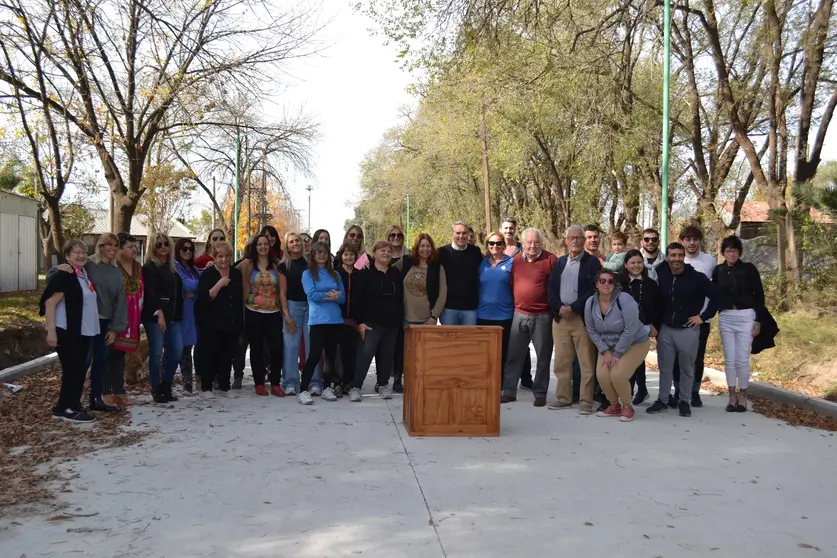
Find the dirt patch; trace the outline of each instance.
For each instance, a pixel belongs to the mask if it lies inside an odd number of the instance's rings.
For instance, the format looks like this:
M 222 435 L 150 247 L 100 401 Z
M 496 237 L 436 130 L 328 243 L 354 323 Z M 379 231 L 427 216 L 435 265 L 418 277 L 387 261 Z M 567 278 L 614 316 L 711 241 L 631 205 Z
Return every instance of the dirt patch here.
M 46 337 L 43 324 L 23 319 L 15 319 L 8 325 L 0 328 L 0 370 L 15 365 L 49 354 L 52 350 L 46 344 Z
M 5 483 L 0 495 L 0 517 L 25 512 L 33 505 L 51 500 L 56 491 L 67 490 L 68 480 L 62 477 L 57 465 L 96 450 L 131 445 L 139 442 L 149 433 L 126 430 L 131 421 L 129 413 L 96 413 L 97 420 L 94 425 L 82 427 L 51 419 L 51 410 L 60 389 L 60 369 L 57 365 L 43 371 L 15 381 L 27 388 L 15 394 L 0 395 L 0 477 Z

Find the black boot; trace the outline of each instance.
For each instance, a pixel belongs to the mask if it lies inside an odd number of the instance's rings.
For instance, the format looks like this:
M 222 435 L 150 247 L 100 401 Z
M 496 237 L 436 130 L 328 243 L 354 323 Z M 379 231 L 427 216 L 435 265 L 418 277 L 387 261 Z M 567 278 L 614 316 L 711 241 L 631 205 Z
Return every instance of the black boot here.
M 167 403 L 168 401 L 164 394 L 162 384 L 153 390 L 153 399 L 155 403 Z
M 402 377 L 400 375 L 396 375 L 394 378 L 393 385 L 393 392 L 398 393 L 403 393 L 404 389 L 402 381 Z
M 163 389 L 163 394 L 167 402 L 173 402 L 178 401 L 178 398 L 173 395 L 172 390 L 172 384 L 168 382 L 164 382 L 161 384 Z
M 94 400 L 91 396 L 90 401 L 89 409 L 94 411 L 105 412 L 116 412 L 120 410 L 117 407 L 106 404 L 101 398 L 95 399 Z

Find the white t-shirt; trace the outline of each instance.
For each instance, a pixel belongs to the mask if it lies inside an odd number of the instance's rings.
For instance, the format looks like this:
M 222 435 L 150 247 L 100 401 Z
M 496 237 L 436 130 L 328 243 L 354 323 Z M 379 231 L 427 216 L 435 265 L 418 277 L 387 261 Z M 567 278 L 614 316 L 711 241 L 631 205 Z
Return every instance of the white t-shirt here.
M 705 252 L 699 251 L 696 257 L 691 257 L 687 254 L 685 257 L 685 263 L 690 265 L 697 271 L 703 273 L 711 282 L 713 271 L 717 264 L 717 260 Z M 708 300 L 707 298 L 701 312 L 705 311 L 708 304 Z
M 95 291 L 90 288 L 90 283 L 86 276 L 77 278 L 81 286 L 83 298 L 81 328 L 80 335 L 91 337 L 100 334 L 100 326 L 98 310 L 98 305 Z M 56 327 L 67 330 L 67 319 L 65 299 L 63 296 L 56 307 Z

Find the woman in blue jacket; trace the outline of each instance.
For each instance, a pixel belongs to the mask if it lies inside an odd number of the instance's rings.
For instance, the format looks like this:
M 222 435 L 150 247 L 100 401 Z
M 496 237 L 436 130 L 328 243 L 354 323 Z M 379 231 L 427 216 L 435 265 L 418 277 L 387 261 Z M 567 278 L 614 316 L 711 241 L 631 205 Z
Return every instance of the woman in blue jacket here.
M 313 245 L 307 271 L 303 271 L 302 280 L 303 288 L 308 300 L 309 309 L 310 343 L 310 351 L 303 370 L 301 382 L 301 390 L 297 397 L 299 403 L 305 405 L 313 404 L 313 400 L 308 388 L 324 350 L 327 359 L 334 360 L 344 322 L 340 305 L 346 301 L 343 284 L 339 274 L 334 270 L 328 244 L 321 242 L 317 242 Z M 338 398 L 331 386 L 332 383 L 339 385 L 340 379 L 329 379 L 321 397 L 329 402 Z
M 194 259 L 195 247 L 191 239 L 181 238 L 175 244 L 175 270 L 181 278 L 183 286 L 183 318 L 181 322 L 181 328 L 183 347 L 180 360 L 180 368 L 185 392 L 191 394 L 193 390 L 193 349 L 197 344 L 197 332 L 194 311 L 198 288 L 198 284 L 201 273 L 195 265 Z
M 486 239 L 488 254 L 481 264 L 478 270 L 479 280 L 479 305 L 477 311 L 477 325 L 498 326 L 503 327 L 502 342 L 502 359 L 505 364 L 514 310 L 514 299 L 510 280 L 513 258 L 504 253 L 506 247 L 504 237 L 500 232 L 493 232 Z

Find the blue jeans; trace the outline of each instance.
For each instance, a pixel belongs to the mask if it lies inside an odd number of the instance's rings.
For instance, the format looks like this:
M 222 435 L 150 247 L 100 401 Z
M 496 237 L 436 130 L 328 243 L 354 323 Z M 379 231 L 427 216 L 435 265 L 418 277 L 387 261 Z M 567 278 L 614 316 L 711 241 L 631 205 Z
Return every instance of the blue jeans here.
M 143 322 L 148 341 L 149 351 L 149 369 L 152 388 L 156 390 L 161 382 L 172 383 L 178 366 L 183 348 L 181 322 L 171 322 L 167 324 L 165 333 L 161 331 L 156 320 Z M 164 346 L 165 346 L 167 356 L 161 378 L 161 363 Z
M 458 325 L 463 326 L 473 326 L 477 325 L 477 310 L 462 310 L 444 309 L 440 316 L 440 321 L 442 325 L 447 325 L 454 326 Z
M 108 372 L 108 365 L 110 353 L 110 347 L 105 344 L 105 336 L 108 331 L 109 320 L 105 319 L 100 319 L 100 333 L 93 338 L 86 359 L 84 367 L 85 372 L 90 367 L 90 396 L 93 401 L 102 398 L 102 391 L 104 375 Z
M 300 378 L 298 364 L 299 347 L 304 333 L 306 359 L 308 358 L 310 347 L 310 327 L 308 323 L 309 311 L 307 302 L 288 300 L 288 311 L 296 326 L 294 333 L 290 333 L 287 327 L 284 328 L 283 335 L 284 352 L 283 357 L 283 365 L 284 373 L 283 384 L 284 388 L 292 387 L 298 394 L 300 389 Z M 323 389 L 322 372 L 322 361 L 317 365 L 309 387 Z

